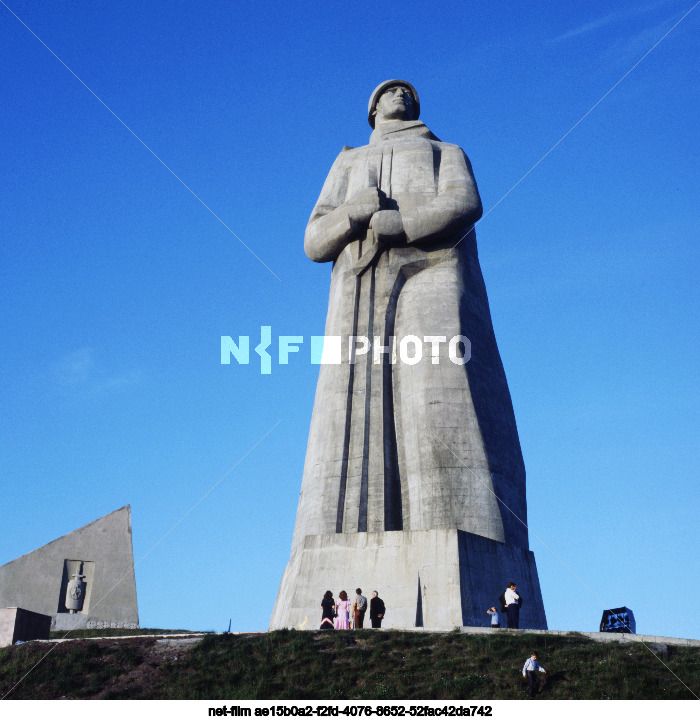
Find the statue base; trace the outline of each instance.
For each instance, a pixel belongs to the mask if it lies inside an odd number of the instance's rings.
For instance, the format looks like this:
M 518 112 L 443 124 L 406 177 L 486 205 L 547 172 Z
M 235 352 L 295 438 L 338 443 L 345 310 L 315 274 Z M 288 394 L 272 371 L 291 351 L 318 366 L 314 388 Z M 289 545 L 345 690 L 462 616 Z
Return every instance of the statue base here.
M 514 581 L 523 598 L 519 628 L 548 629 L 534 556 L 531 551 L 455 529 L 438 529 L 426 531 L 393 531 L 377 533 L 343 533 L 307 536 L 302 546 L 294 551 L 284 573 L 269 628 L 319 628 L 321 620 L 321 600 L 326 590 L 331 590 L 336 600 L 340 591 L 345 590 L 352 601 L 358 586 L 369 600 L 375 588 L 386 605 L 386 615 L 381 628 L 406 629 L 421 627 L 433 630 L 450 630 L 462 626 L 489 626 L 491 621 L 486 609 L 496 606 L 509 581 Z M 501 614 L 501 627 L 506 625 L 505 614 Z M 371 627 L 367 613 L 365 627 Z

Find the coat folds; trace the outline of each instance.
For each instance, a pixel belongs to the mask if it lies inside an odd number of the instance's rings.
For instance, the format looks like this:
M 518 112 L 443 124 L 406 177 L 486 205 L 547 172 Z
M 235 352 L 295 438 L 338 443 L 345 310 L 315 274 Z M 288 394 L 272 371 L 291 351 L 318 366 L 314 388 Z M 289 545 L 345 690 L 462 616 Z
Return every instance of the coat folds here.
M 367 146 L 344 149 L 333 164 L 307 226 L 304 250 L 313 261 L 333 263 L 325 336 L 341 336 L 341 363 L 321 365 L 312 418 L 292 551 L 307 535 L 444 528 L 456 528 L 489 538 L 527 548 L 527 530 L 503 504 L 526 523 L 525 474 L 511 401 L 492 326 L 486 292 L 478 260 L 473 225 L 481 215 L 481 203 L 469 160 L 458 146 L 441 142 L 419 121 L 391 121 L 376 128 Z M 360 231 L 350 218 L 348 202 L 358 191 L 374 186 L 386 193 L 386 208 L 400 211 L 405 237 L 377 253 L 363 271 L 357 262 L 373 244 L 372 231 Z M 392 356 L 392 338 L 399 340 L 411 335 L 422 341 L 422 360 L 410 364 Z M 467 363 L 454 363 L 448 356 L 448 340 L 462 335 L 471 341 L 471 356 Z M 350 358 L 350 336 L 364 336 L 370 340 L 369 352 Z M 446 339 L 434 345 L 423 340 L 430 336 Z M 461 343 L 459 352 L 469 351 L 468 344 Z

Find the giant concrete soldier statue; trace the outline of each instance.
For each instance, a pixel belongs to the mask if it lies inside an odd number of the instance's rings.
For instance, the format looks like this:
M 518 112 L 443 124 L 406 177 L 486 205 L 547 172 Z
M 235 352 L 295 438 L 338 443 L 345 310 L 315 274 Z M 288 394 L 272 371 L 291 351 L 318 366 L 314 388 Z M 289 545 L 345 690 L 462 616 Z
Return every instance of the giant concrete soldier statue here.
M 538 629 L 546 626 L 534 559 L 528 549 L 524 466 L 508 387 L 496 343 L 477 253 L 474 225 L 483 210 L 469 160 L 458 146 L 441 142 L 420 120 L 419 95 L 410 83 L 394 79 L 380 84 L 371 95 L 367 117 L 373 129 L 368 146 L 343 149 L 332 167 L 307 225 L 304 247 L 310 260 L 333 263 L 325 336 L 341 340 L 340 362 L 321 365 L 291 553 L 270 627 L 297 625 L 318 605 L 325 589 L 337 587 L 382 585 L 387 609 L 386 627 L 484 625 L 489 618 L 485 614 L 512 575 L 524 591 L 523 621 Z

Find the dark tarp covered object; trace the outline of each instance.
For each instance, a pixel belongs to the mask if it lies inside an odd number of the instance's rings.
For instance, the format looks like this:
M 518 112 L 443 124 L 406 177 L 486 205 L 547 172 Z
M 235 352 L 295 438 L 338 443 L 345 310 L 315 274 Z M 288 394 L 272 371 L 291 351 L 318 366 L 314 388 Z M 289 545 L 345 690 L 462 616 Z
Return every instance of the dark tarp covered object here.
M 636 633 L 636 625 L 634 615 L 631 609 L 624 607 L 619 608 L 604 610 L 599 628 L 601 632 L 623 633 Z

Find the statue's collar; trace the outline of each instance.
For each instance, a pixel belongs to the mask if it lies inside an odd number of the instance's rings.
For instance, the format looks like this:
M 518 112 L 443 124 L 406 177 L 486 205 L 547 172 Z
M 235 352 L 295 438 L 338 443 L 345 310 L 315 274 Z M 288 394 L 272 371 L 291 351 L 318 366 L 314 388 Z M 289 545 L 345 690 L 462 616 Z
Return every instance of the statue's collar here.
M 379 124 L 372 133 L 369 140 L 370 144 L 401 137 L 419 137 L 437 141 L 439 140 L 421 121 L 415 120 L 411 121 L 397 120 L 391 120 Z

